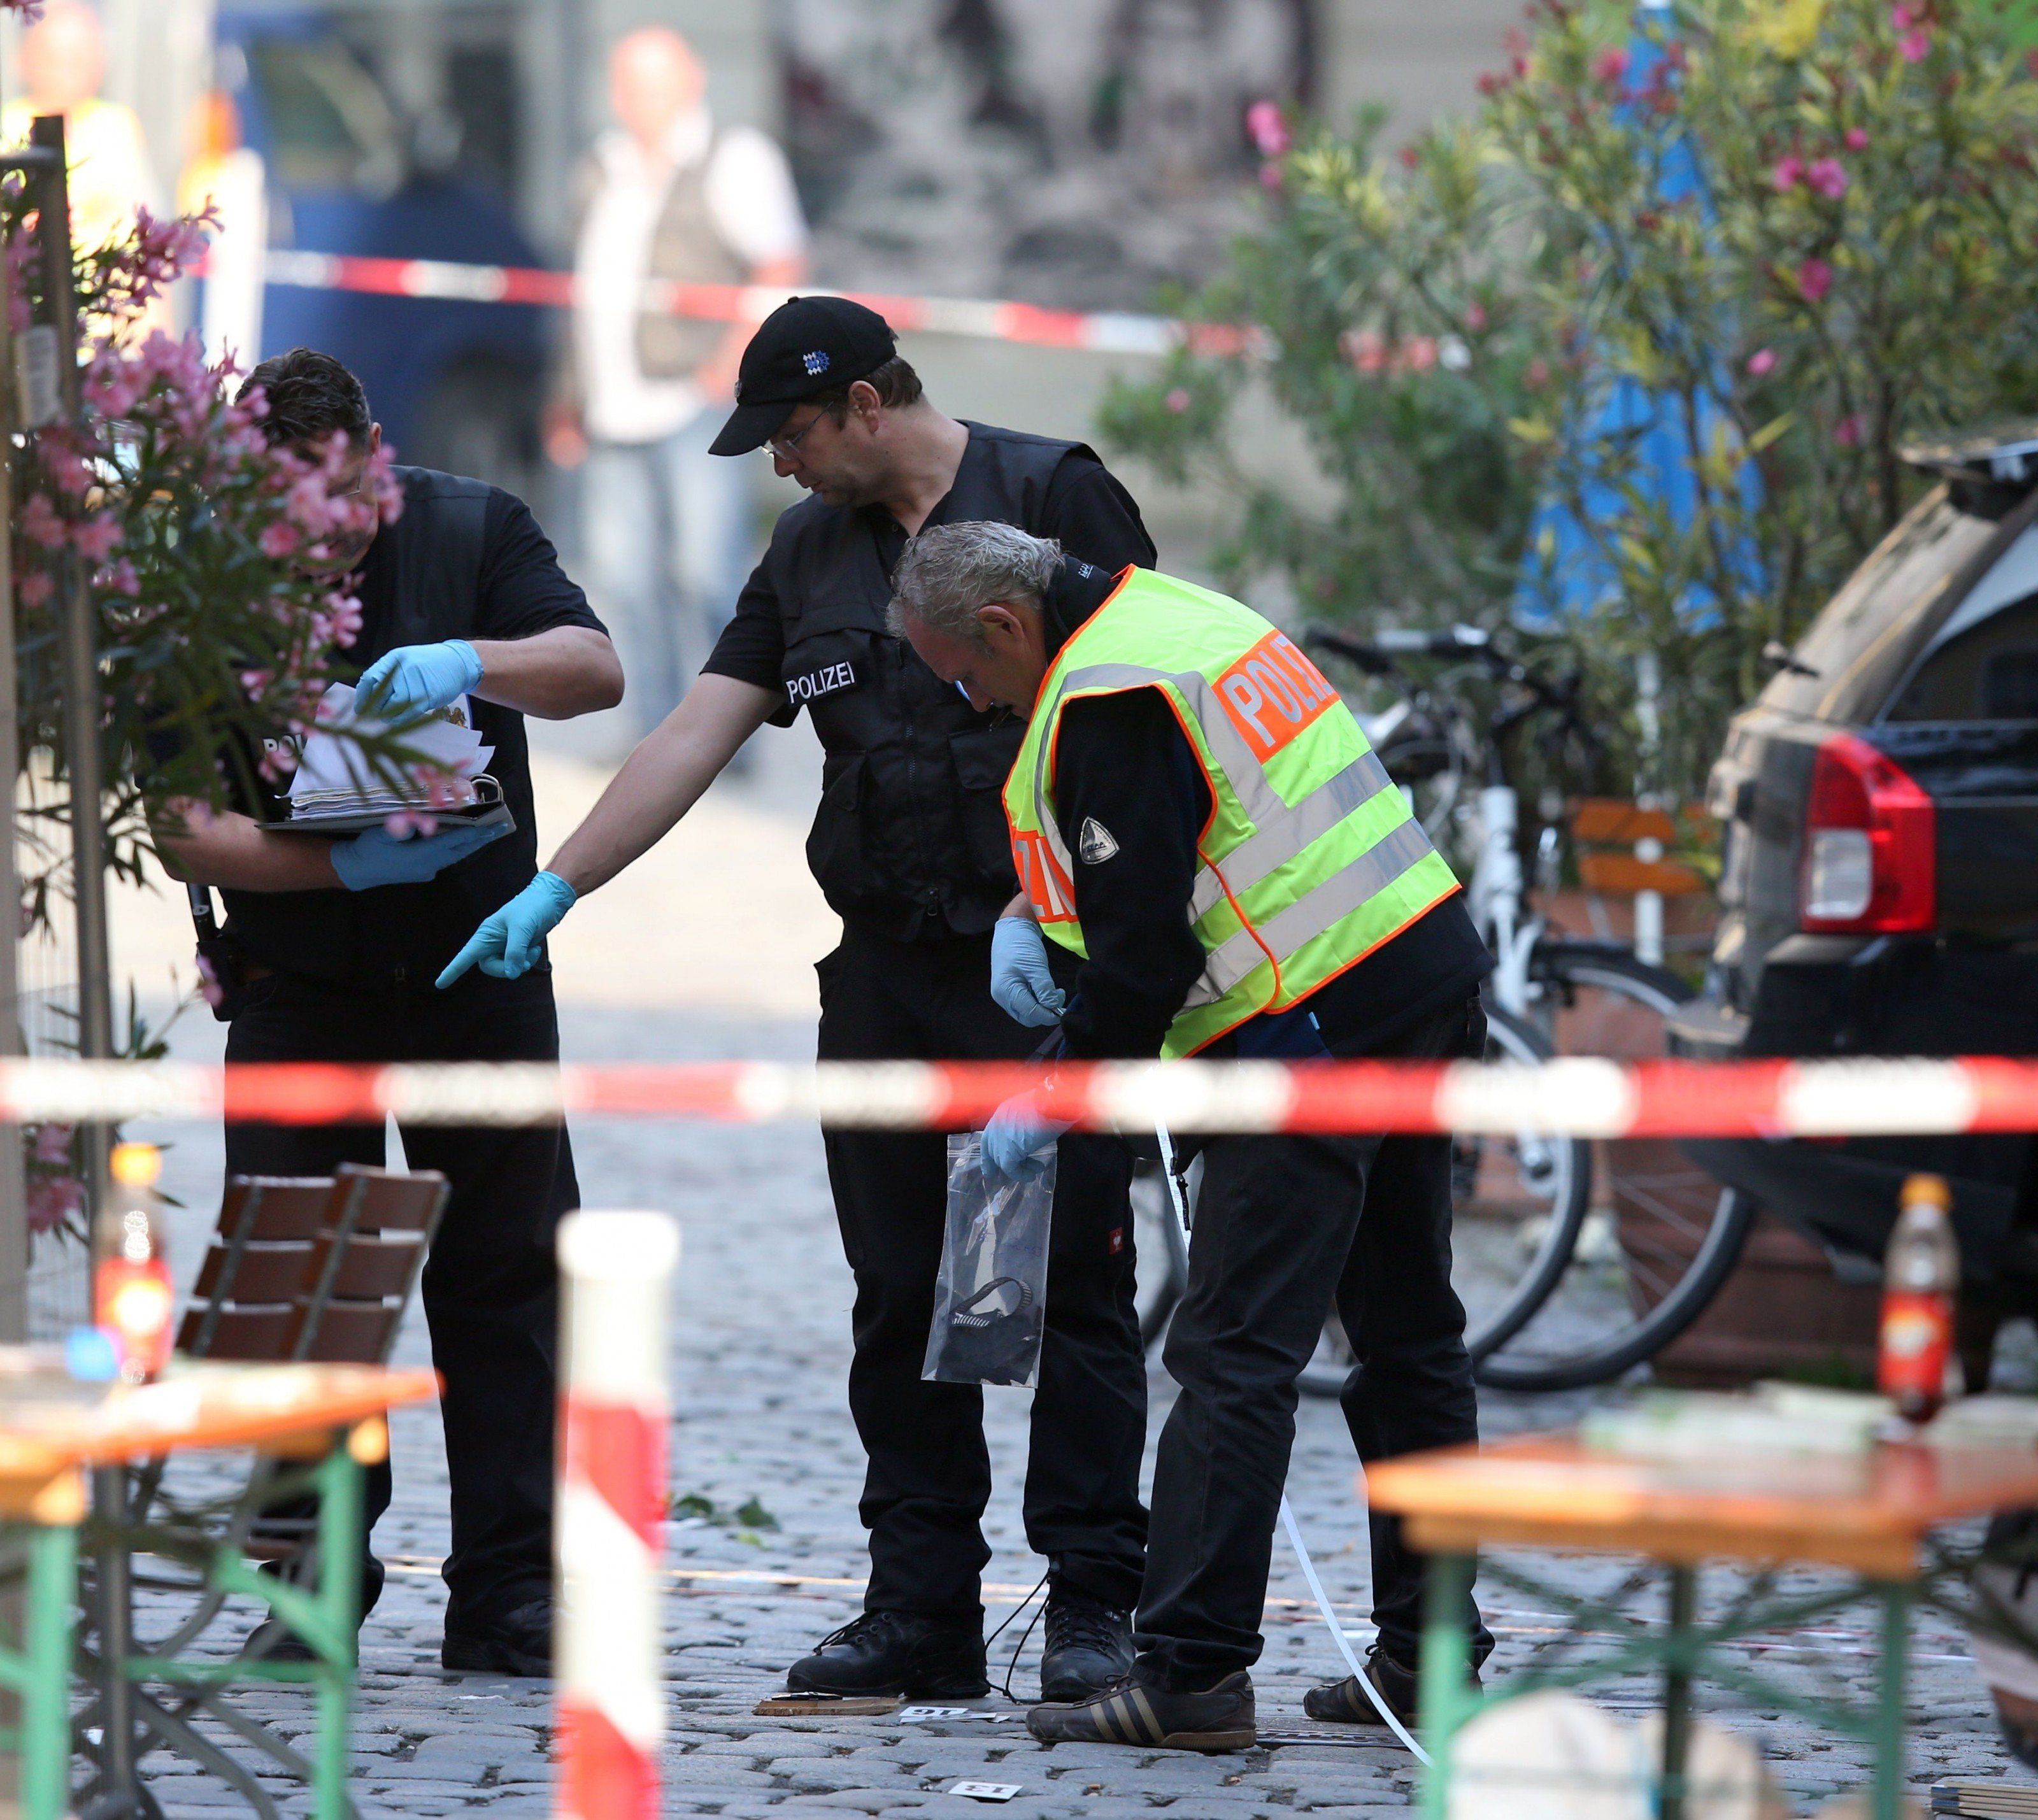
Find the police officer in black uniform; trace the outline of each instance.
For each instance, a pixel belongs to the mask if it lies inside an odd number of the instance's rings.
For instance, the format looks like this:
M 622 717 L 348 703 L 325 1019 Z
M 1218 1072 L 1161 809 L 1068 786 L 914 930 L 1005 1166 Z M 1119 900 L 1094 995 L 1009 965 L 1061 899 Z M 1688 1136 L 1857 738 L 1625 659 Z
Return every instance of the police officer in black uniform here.
M 156 834 L 165 867 L 192 885 L 221 887 L 227 912 L 224 944 L 209 957 L 225 978 L 228 1061 L 556 1061 L 559 1038 L 548 969 L 542 960 L 517 981 L 479 976 L 441 993 L 433 982 L 479 917 L 535 873 L 537 845 L 523 716 L 563 718 L 612 706 L 622 698 L 622 671 L 607 635 L 524 503 L 480 481 L 400 466 L 401 516 L 331 552 L 320 569 L 355 576 L 363 625 L 347 656 L 366 665 L 362 680 L 395 718 L 466 699 L 516 824 L 502 838 L 468 827 L 398 839 L 381 831 L 333 842 L 264 829 L 286 806 L 271 798 L 214 815 L 188 805 Z M 453 1515 L 443 1662 L 452 1669 L 549 1674 L 556 1287 L 553 1228 L 579 1198 L 564 1130 L 541 1126 L 518 1129 L 405 1128 L 408 1164 L 445 1173 L 452 1193 L 422 1281 L 435 1364 L 441 1373 Z M 355 449 L 353 486 L 381 437 L 358 380 L 331 357 L 301 348 L 259 364 L 246 384 L 263 388 L 271 443 L 320 448 L 343 430 Z M 320 1175 L 343 1161 L 384 1162 L 383 1127 L 227 1126 L 229 1175 Z M 370 1523 L 390 1499 L 386 1466 L 369 1481 Z M 363 1602 L 372 1606 L 383 1576 L 371 1558 Z M 286 1640 L 267 1647 L 271 1657 L 301 1653 Z
M 844 926 L 842 944 L 819 965 L 824 1060 L 1025 1058 L 1039 1042 L 989 999 L 991 930 L 1016 890 L 999 793 L 1023 728 L 973 709 L 886 630 L 892 569 L 908 536 L 928 524 L 992 517 L 1020 524 L 1111 570 L 1155 558 L 1133 499 L 1085 446 L 949 419 L 929 403 L 881 316 L 845 299 L 792 299 L 763 323 L 742 358 L 737 408 L 713 447 L 726 456 L 770 446 L 777 470 L 813 495 L 785 513 L 703 675 L 678 709 L 637 748 L 594 810 L 532 885 L 483 926 L 456 965 L 514 974 L 578 895 L 610 879 L 675 825 L 757 727 L 809 711 L 826 750 L 822 799 L 808 846 L 810 865 Z M 872 1538 L 866 1614 L 791 1668 L 794 1690 L 963 1697 L 986 1691 L 979 1576 L 989 1555 L 979 1524 L 991 1489 L 978 1388 L 920 1380 L 943 1235 L 945 1165 L 942 1135 L 831 1130 L 824 1134 L 831 1186 L 856 1288 L 850 1402 L 869 1462 L 860 1513 Z M 1044 1344 L 1024 1503 L 1029 1542 L 1051 1564 L 1042 1685 L 1078 1699 L 1130 1667 L 1130 1612 L 1140 1587 L 1146 1519 L 1137 1493 L 1147 1392 L 1133 1307 L 1127 1153 L 1113 1139 L 1071 1137 L 1061 1143 Z

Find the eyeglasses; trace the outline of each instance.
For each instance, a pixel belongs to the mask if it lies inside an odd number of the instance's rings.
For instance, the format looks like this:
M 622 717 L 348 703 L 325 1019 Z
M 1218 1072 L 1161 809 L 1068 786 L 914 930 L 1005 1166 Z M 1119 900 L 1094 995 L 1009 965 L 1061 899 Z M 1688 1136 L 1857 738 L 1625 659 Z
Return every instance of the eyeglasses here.
M 819 411 L 796 433 L 790 437 L 774 437 L 768 439 L 767 445 L 773 454 L 780 459 L 790 461 L 797 455 L 801 444 L 814 427 L 828 413 L 824 410 Z

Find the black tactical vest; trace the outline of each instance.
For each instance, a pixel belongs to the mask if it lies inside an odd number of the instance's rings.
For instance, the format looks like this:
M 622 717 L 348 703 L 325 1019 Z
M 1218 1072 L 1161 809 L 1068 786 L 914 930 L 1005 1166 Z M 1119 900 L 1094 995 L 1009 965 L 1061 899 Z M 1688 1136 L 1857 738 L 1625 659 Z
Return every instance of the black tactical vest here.
M 849 922 L 899 939 L 985 932 L 1017 891 L 1000 793 L 1025 730 L 1017 718 L 976 713 L 956 687 L 939 681 L 906 644 L 886 630 L 891 570 L 903 537 L 881 509 L 831 509 L 812 500 L 782 516 L 767 559 L 782 615 L 785 649 L 782 675 L 790 709 L 806 708 L 825 751 L 822 800 L 807 843 L 809 862 L 831 906 Z M 1061 461 L 1084 445 L 971 424 L 971 445 L 950 492 L 927 520 L 928 524 L 998 519 L 1044 536 L 1047 486 Z

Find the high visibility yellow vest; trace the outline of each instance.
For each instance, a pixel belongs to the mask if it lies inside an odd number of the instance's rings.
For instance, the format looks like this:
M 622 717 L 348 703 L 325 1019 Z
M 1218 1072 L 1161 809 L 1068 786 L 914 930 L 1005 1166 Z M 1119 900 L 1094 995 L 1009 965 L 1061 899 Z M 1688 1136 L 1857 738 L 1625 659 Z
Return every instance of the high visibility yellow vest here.
M 1080 955 L 1087 954 L 1072 885 L 1078 862 L 1061 839 L 1054 805 L 1055 740 L 1062 713 L 1072 700 L 1146 687 L 1168 699 L 1201 766 L 1214 807 L 1197 843 L 1200 862 L 1188 911 L 1207 967 L 1170 1028 L 1161 1053 L 1169 1058 L 1192 1054 L 1255 1014 L 1290 1008 L 1397 933 L 1459 887 L 1333 687 L 1286 635 L 1237 601 L 1185 582 L 1135 567 L 1059 653 L 1044 679 L 1003 794 L 1017 873 L 1044 933 Z

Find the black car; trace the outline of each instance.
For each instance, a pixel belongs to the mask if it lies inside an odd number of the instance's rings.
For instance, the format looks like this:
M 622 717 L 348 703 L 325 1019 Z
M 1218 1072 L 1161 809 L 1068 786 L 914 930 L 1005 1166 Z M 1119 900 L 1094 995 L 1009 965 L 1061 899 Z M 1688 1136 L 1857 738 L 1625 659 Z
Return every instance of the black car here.
M 1724 825 L 1720 921 L 1704 993 L 1675 1020 L 1676 1047 L 1707 1058 L 2038 1054 L 2038 424 L 2012 433 L 1978 434 L 1907 452 L 1938 480 L 1820 614 L 1753 704 L 1737 715 L 1710 780 L 1708 806 Z M 1847 1259 L 1880 1260 L 1906 1174 L 1926 1169 L 1949 1178 L 1966 1279 L 1979 1286 L 2032 1273 L 2030 1140 L 2017 1135 L 1691 1142 L 1686 1148 L 1718 1179 Z

